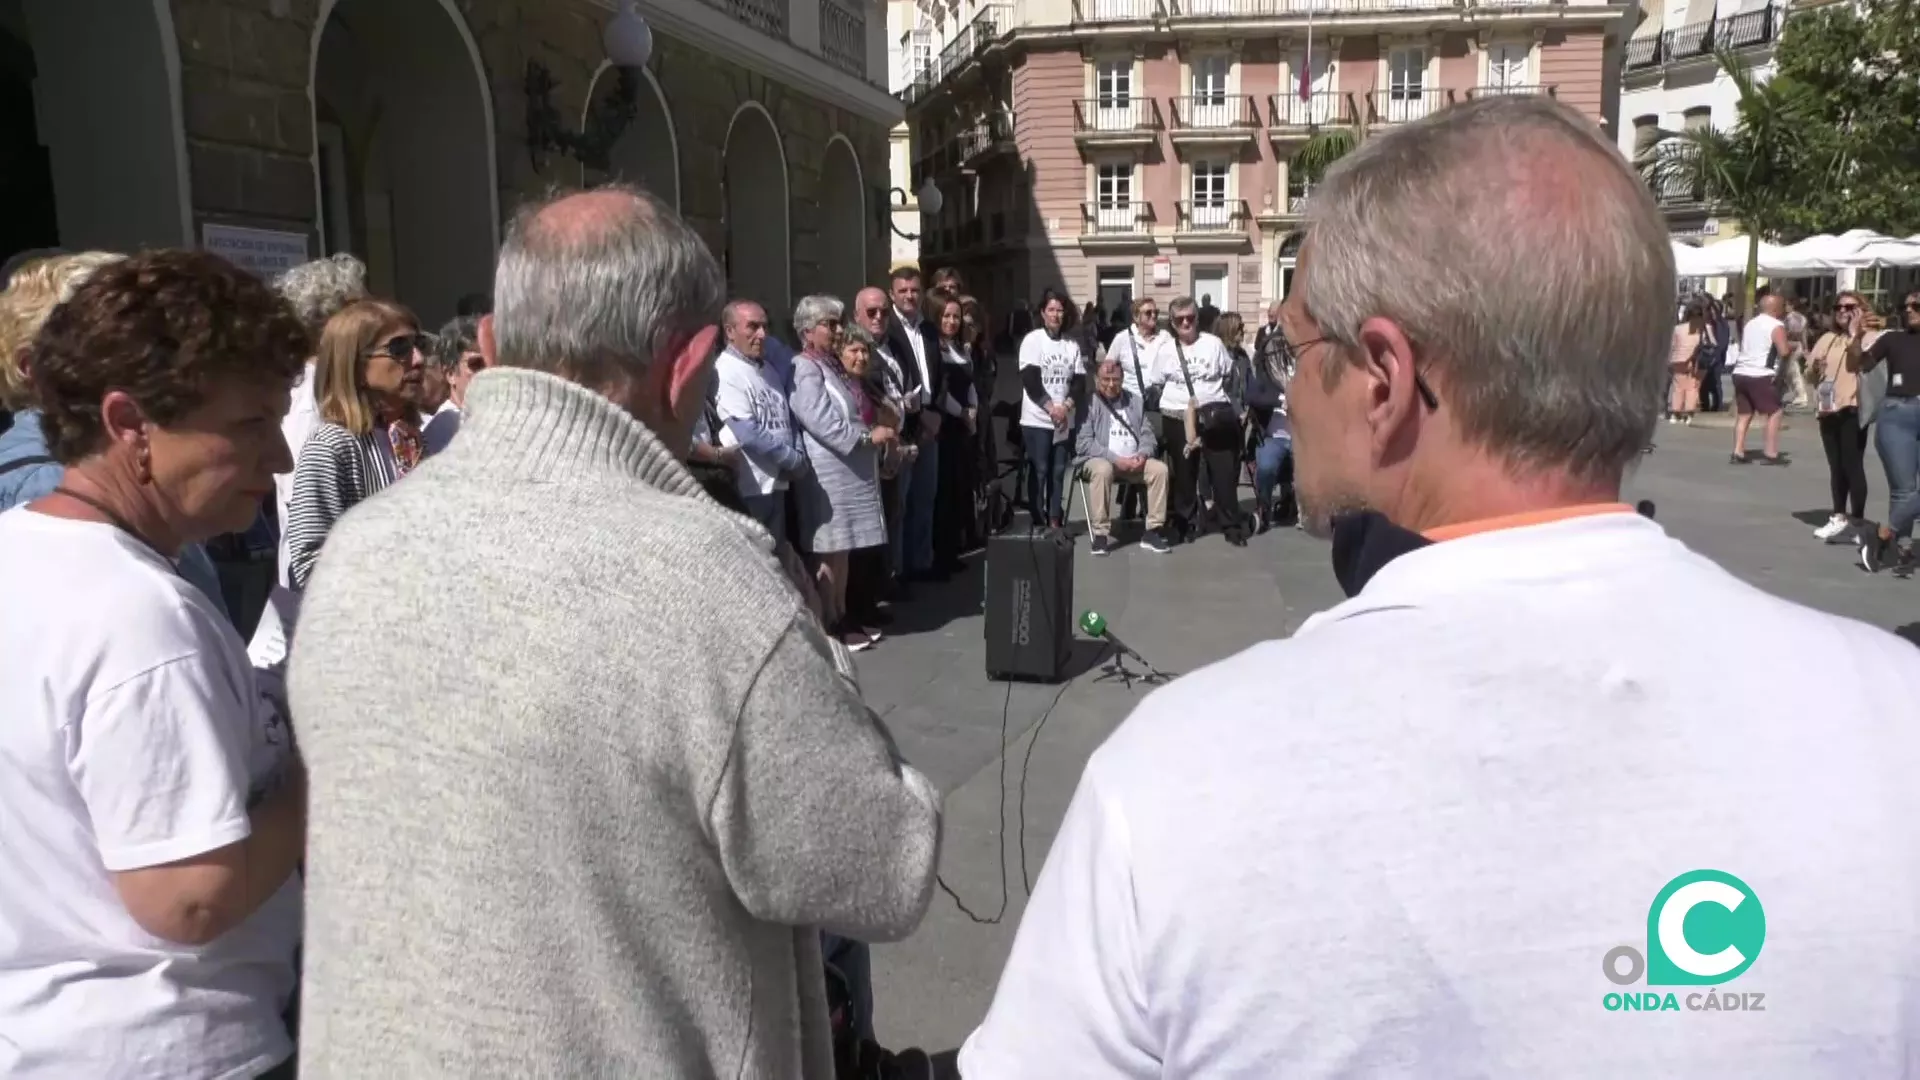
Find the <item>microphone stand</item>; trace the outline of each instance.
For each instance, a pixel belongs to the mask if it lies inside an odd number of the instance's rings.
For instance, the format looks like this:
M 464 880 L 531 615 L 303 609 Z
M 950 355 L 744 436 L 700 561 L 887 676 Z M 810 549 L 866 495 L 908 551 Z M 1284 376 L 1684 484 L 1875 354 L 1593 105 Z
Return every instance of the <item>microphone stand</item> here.
M 1147 670 L 1143 673 L 1130 669 L 1126 662 L 1128 653 L 1109 637 L 1105 639 L 1108 650 L 1108 660 L 1093 682 L 1118 681 L 1131 690 L 1136 681 L 1150 687 L 1164 684 L 1172 680 L 1173 676 L 1161 672 L 1143 659 L 1135 656 Z

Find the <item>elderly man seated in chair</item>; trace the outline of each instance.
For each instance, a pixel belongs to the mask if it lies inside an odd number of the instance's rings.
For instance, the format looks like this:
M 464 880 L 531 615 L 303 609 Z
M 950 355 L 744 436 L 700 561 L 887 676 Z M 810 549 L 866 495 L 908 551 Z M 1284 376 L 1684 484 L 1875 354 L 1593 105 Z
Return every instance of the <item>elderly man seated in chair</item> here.
M 1142 399 L 1124 387 L 1120 362 L 1106 359 L 1097 368 L 1094 400 L 1085 411 L 1074 454 L 1078 470 L 1089 482 L 1087 509 L 1093 556 L 1106 556 L 1112 549 L 1111 528 L 1116 480 L 1146 485 L 1148 495 L 1147 528 L 1140 542 L 1145 550 L 1163 554 L 1172 547 L 1163 532 L 1167 516 L 1169 473 L 1166 464 L 1154 458 L 1157 443 L 1151 426 L 1144 422 Z

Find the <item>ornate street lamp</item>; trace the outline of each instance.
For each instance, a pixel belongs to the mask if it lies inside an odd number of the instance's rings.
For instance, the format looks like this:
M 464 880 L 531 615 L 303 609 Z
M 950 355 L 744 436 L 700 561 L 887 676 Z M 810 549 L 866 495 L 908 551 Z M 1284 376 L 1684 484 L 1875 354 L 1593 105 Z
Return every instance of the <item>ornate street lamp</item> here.
M 614 91 L 591 105 L 582 130 L 575 133 L 565 124 L 551 98 L 557 83 L 550 71 L 536 59 L 528 62 L 525 86 L 527 101 L 527 145 L 535 170 L 543 169 L 547 153 L 564 154 L 597 171 L 608 171 L 610 150 L 636 117 L 640 70 L 648 63 L 652 48 L 652 31 L 631 0 L 626 0 L 620 12 L 603 29 L 603 45 L 607 58 L 618 71 Z
M 894 233 L 909 241 L 918 241 L 921 234 L 910 234 L 903 231 L 892 221 L 894 210 L 903 209 L 909 204 L 909 195 L 902 188 L 892 187 L 877 203 L 883 220 Z M 918 209 L 924 215 L 939 214 L 944 202 L 943 194 L 931 177 L 923 183 L 917 195 Z

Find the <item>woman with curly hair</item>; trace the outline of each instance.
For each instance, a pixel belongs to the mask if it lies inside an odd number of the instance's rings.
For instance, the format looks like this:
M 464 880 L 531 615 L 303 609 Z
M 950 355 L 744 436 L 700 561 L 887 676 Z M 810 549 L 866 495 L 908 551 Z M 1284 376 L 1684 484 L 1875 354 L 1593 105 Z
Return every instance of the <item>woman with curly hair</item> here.
M 366 299 L 352 302 L 329 319 L 319 337 L 314 384 L 320 419 L 299 454 L 285 528 L 289 583 L 293 590 L 304 590 L 326 536 L 336 521 L 356 504 L 396 481 L 420 459 L 417 435 L 403 426 L 416 418 L 427 342 L 413 314 L 404 307 L 381 300 Z
M 266 285 L 212 254 L 152 252 L 100 268 L 49 316 L 27 359 L 49 452 L 64 470 L 53 492 L 0 516 L 0 592 L 23 617 L 0 620 L 0 820 L 5 821 L 6 870 L 0 884 L 0 1006 L 8 1036 L 0 1041 L 0 1072 L 12 1076 L 260 1076 L 289 1059 L 294 1048 L 282 1016 L 295 986 L 306 789 L 286 721 L 267 698 L 235 631 L 205 594 L 183 581 L 177 565 L 184 546 L 247 526 L 290 457 L 278 426 L 308 347 L 305 331 Z

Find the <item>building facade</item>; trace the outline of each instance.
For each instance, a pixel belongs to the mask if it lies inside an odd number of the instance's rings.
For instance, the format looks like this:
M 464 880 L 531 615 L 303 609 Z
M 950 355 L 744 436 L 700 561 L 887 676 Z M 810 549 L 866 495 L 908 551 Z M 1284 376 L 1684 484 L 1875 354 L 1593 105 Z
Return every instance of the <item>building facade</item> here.
M 1752 73 L 1762 80 L 1772 74 L 1774 48 L 1786 11 L 1786 0 L 1643 0 L 1637 23 L 1623 51 L 1617 133 L 1620 150 L 1632 160 L 1643 155 L 1662 130 L 1727 129 L 1736 124 L 1739 95 L 1733 80 L 1717 63 L 1716 52 L 1727 49 Z M 1677 187 L 1655 192 L 1675 239 L 1710 243 L 1740 235 L 1738 223 L 1721 219 L 1697 192 Z
M 1011 3 L 960 0 L 944 10 L 928 61 L 903 94 L 914 147 L 914 185 L 930 175 L 943 188 L 942 212 L 926 219 L 921 258 L 931 265 L 958 265 L 998 312 L 1051 286 L 1110 311 L 1129 298 L 1186 294 L 1250 316 L 1288 290 L 1307 184 L 1288 163 L 1314 133 L 1341 124 L 1363 137 L 1481 94 L 1551 94 L 1605 125 L 1630 9 L 1622 0 L 1022 0 Z
M 888 167 L 888 135 L 902 111 L 887 89 L 885 20 L 872 0 L 650 0 L 637 6 L 653 32 L 652 55 L 625 110 L 601 40 L 614 0 L 0 0 L 0 136 L 10 190 L 3 256 L 29 248 L 210 247 L 262 268 L 344 249 L 366 259 L 374 289 L 413 306 L 429 326 L 450 314 L 461 295 L 488 291 L 502 224 L 520 202 L 551 190 L 618 177 L 642 183 L 678 207 L 725 263 L 734 290 L 764 303 L 782 327 L 797 297 L 815 291 L 846 293 L 883 273 L 888 256 L 881 206 Z M 529 135 L 550 129 L 604 133 L 605 169 L 590 169 Z

